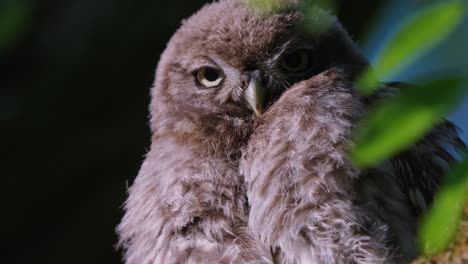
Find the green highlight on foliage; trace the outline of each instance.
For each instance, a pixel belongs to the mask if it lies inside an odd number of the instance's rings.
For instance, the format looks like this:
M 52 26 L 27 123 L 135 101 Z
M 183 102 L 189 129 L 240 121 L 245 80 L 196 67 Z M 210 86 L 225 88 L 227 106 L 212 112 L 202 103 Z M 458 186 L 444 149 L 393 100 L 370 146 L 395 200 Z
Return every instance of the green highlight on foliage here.
M 452 77 L 433 81 L 420 85 L 406 88 L 399 94 L 383 102 L 370 110 L 368 114 L 354 132 L 355 146 L 350 155 L 358 167 L 365 168 L 374 165 L 410 146 L 414 142 L 419 139 L 433 127 L 440 119 L 442 115 L 453 109 L 463 98 L 466 83 L 462 77 Z
M 0 4 L 0 52 L 11 45 L 24 31 L 27 27 L 27 23 L 31 15 L 32 11 L 31 5 L 30 1 L 26 0 L 11 0 Z
M 464 205 L 468 197 L 468 158 L 461 163 L 452 168 L 451 172 L 447 175 L 445 183 L 441 188 L 438 193 L 431 208 L 423 219 L 419 232 L 418 243 L 421 251 L 426 255 L 433 255 L 447 248 L 455 236 L 459 226 L 461 219 Z
M 292 0 L 248 0 L 250 7 L 257 9 L 270 14 L 278 12 L 292 7 L 297 8 L 303 11 L 305 19 L 313 20 L 317 20 L 317 12 L 320 8 L 321 13 L 335 13 L 337 8 L 335 3 L 329 0 L 306 0 L 302 1 Z M 319 20 L 318 23 L 322 23 Z
M 307 0 L 303 1 L 287 0 L 249 0 L 249 6 L 268 14 L 276 13 L 291 8 L 291 7 L 302 11 L 304 15 L 304 20 L 301 24 L 305 31 L 312 35 L 319 35 L 324 32 L 332 26 L 335 19 L 332 14 L 336 10 L 336 6 L 331 0 Z
M 466 10 L 466 3 L 463 1 L 444 1 L 429 6 L 416 13 L 406 21 L 387 43 L 378 57 L 373 68 L 373 72 L 367 70 L 358 80 L 357 85 L 361 93 L 366 94 L 370 94 L 378 85 L 378 80 L 389 79 L 408 68 L 414 62 L 419 59 L 441 42 L 459 25 L 462 20 Z
M 316 5 L 311 3 L 302 5 L 301 9 L 304 15 L 304 20 L 301 25 L 305 31 L 312 35 L 319 35 L 324 32 L 325 32 L 332 26 L 336 19 L 327 11 L 322 8 L 325 1 L 321 1 L 320 5 Z
M 268 13 L 274 13 L 281 9 L 283 5 L 281 0 L 249 0 L 249 2 L 250 6 L 254 8 L 262 11 Z

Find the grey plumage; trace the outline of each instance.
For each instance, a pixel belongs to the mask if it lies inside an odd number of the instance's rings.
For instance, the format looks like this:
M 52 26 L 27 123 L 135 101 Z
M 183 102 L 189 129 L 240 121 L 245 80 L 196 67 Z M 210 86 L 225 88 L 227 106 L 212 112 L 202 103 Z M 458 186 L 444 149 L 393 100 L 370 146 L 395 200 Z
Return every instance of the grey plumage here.
M 310 34 L 300 28 L 305 23 L 313 29 L 317 20 L 306 20 L 297 7 L 298 1 L 283 1 L 272 13 L 254 9 L 244 0 L 225 0 L 210 4 L 187 20 L 171 39 L 158 64 L 150 109 L 151 116 L 152 144 L 139 173 L 129 191 L 129 197 L 125 205 L 125 215 L 117 229 L 127 263 L 396 263 L 407 261 L 416 256 L 414 237 L 419 214 L 430 202 L 442 174 L 453 159 L 446 147 L 459 148 L 463 146 L 451 124 L 445 121 L 412 148 L 372 169 L 363 172 L 355 168 L 344 153 L 352 146 L 350 131 L 374 101 L 396 91 L 391 85 L 373 97 L 363 98 L 354 93 L 352 83 L 355 77 L 367 64 L 337 20 L 319 9 L 316 17 L 329 22 L 325 30 Z

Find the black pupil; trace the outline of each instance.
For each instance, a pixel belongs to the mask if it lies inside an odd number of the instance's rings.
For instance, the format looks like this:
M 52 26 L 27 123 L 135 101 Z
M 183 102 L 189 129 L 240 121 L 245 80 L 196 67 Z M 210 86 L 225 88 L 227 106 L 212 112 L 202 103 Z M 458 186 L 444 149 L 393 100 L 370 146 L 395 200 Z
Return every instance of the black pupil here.
M 302 58 L 302 54 L 300 52 L 296 52 L 286 57 L 284 61 L 286 65 L 292 68 L 296 68 L 300 66 L 301 66 L 303 57 Z
M 212 82 L 216 81 L 219 77 L 219 74 L 217 70 L 212 68 L 206 68 L 204 71 L 204 76 L 206 80 Z

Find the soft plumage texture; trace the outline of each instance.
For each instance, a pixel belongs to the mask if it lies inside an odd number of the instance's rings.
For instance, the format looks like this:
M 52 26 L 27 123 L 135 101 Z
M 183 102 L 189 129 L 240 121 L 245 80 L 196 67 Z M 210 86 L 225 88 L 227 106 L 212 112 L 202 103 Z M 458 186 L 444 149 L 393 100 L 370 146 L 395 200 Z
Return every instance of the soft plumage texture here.
M 311 263 L 380 263 L 405 262 L 416 256 L 414 237 L 419 214 L 430 202 L 441 175 L 454 159 L 445 146 L 462 147 L 453 125 L 444 121 L 423 140 L 397 157 L 367 171 L 360 171 L 353 166 L 344 153 L 352 146 L 350 131 L 372 103 L 396 91 L 391 85 L 375 96 L 362 98 L 354 93 L 352 82 L 367 63 L 337 20 L 319 9 L 316 18 L 306 20 L 297 8 L 298 1 L 282 1 L 271 13 L 251 8 L 245 0 L 224 0 L 207 5 L 186 21 L 170 40 L 159 61 L 150 105 L 152 144 L 139 173 L 129 190 L 129 197 L 125 204 L 125 215 L 117 229 L 120 239 L 119 245 L 125 250 L 125 263 L 279 263 L 288 264 Z M 268 94 L 265 115 L 257 118 L 245 101 L 245 91 L 252 78 L 261 78 Z M 307 47 L 312 54 L 308 71 L 291 73 L 281 70 L 281 61 L 301 47 Z M 201 87 L 196 80 L 199 69 L 207 66 L 219 69 L 225 79 L 215 88 Z M 310 33 L 302 29 L 314 29 L 323 17 L 330 23 L 328 28 Z
M 277 263 L 383 263 L 392 261 L 393 248 L 388 243 L 388 227 L 377 216 L 376 208 L 363 204 L 353 203 L 360 197 L 353 185 L 359 177 L 359 171 L 355 169 L 346 157 L 346 152 L 350 147 L 349 135 L 353 125 L 363 112 L 364 105 L 353 95 L 345 74 L 339 69 L 332 69 L 293 86 L 269 109 L 256 129 L 246 150 L 241 167 L 248 183 L 248 196 L 251 209 L 249 220 L 249 227 L 260 235 L 261 241 L 276 251 Z
M 418 255 L 415 240 L 419 216 L 429 205 L 444 173 L 455 160 L 453 155 L 465 148 L 454 125 L 444 120 L 411 148 L 373 168 L 363 171 L 357 170 L 347 158 L 346 153 L 352 146 L 350 131 L 372 103 L 397 93 L 399 84 L 384 86 L 380 92 L 366 99 L 356 95 L 346 69 L 334 68 L 292 86 L 268 111 L 259 122 L 245 150 L 240 167 L 248 185 L 248 197 L 251 210 L 249 217 L 249 227 L 256 232 L 262 243 L 272 249 L 274 263 L 407 263 Z

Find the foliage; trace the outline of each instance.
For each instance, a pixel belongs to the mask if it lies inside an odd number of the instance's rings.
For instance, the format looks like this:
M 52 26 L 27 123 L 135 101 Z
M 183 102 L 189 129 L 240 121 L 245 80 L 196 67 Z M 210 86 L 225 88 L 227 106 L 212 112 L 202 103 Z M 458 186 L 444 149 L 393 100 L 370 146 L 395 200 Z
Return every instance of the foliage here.
M 361 167 L 367 167 L 375 164 L 402 150 L 413 143 L 432 128 L 433 125 L 439 121 L 441 116 L 453 108 L 461 100 L 466 87 L 463 79 L 457 76 L 434 80 L 409 88 L 390 100 L 386 101 L 370 111 L 365 120 L 356 130 L 356 146 L 351 155 L 356 164 Z
M 356 145 L 350 154 L 356 164 L 363 168 L 371 166 L 398 153 L 408 147 L 423 136 L 452 109 L 457 106 L 467 89 L 468 84 L 463 76 L 439 76 L 440 79 L 430 80 L 423 84 L 404 90 L 398 95 L 372 109 L 355 132 Z M 374 69 L 366 71 L 358 80 L 358 89 L 365 95 L 369 94 L 377 88 L 379 79 L 387 79 L 399 72 L 406 70 L 414 62 L 449 36 L 452 31 L 458 26 L 465 14 L 466 4 L 461 1 L 447 1 L 430 5 L 416 13 L 404 23 L 382 51 L 375 65 Z M 462 215 L 462 208 L 468 197 L 468 158 L 461 163 L 454 166 L 446 179 L 444 184 L 436 196 L 434 203 L 423 220 L 419 234 L 419 243 L 421 251 L 427 255 L 433 255 L 445 249 L 453 239 Z
M 0 3 L 0 52 L 4 49 L 8 47 L 19 35 L 25 31 L 28 21 L 31 15 L 32 10 L 31 5 L 28 0 L 16 0 L 12 1 L 7 1 L 4 3 Z
M 468 196 L 468 158 L 460 164 L 457 164 L 447 176 L 445 180 L 445 183 L 438 193 L 437 198 L 434 202 L 433 209 L 428 212 L 421 226 L 419 240 L 419 244 L 422 251 L 428 255 L 433 255 L 445 249 L 454 237 L 459 225 L 465 201 Z
M 409 66 L 445 39 L 455 28 L 461 21 L 464 15 L 465 7 L 465 3 L 460 1 L 446 1 L 448 2 L 434 4 L 420 11 L 409 18 L 399 29 L 385 46 L 372 69 L 363 74 L 361 78 L 358 82 L 360 91 L 365 94 L 370 94 L 377 85 L 378 79 L 391 79 L 399 72 L 405 71 Z

